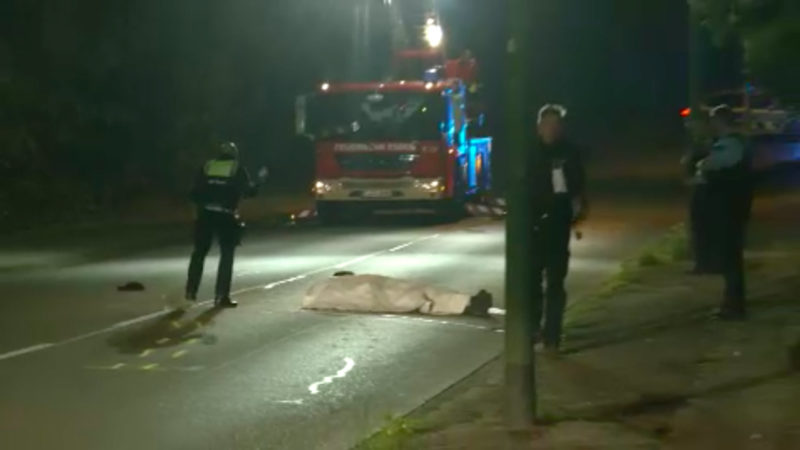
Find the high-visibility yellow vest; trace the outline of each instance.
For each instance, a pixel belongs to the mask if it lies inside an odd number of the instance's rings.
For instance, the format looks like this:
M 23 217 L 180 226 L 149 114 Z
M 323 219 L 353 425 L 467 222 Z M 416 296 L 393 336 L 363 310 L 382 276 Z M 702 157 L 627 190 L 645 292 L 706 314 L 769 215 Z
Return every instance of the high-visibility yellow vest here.
M 205 176 L 216 178 L 232 178 L 236 173 L 238 166 L 236 160 L 223 160 L 215 159 L 207 162 L 204 169 Z

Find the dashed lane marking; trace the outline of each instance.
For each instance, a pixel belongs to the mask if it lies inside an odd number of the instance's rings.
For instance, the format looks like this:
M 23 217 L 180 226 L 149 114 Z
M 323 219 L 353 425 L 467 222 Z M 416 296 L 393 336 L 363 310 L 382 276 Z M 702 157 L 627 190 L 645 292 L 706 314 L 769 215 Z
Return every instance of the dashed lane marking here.
M 135 372 L 196 372 L 204 370 L 205 366 L 177 366 L 156 364 L 136 365 L 131 365 L 123 363 L 117 363 L 117 364 L 105 366 L 85 366 L 83 369 L 93 371 L 98 371 Z
M 90 332 L 53 343 L 43 343 L 5 353 L 0 355 L 0 361 L 6 360 L 52 348 L 67 345 L 123 328 L 163 316 L 174 311 L 166 309 L 113 324 L 108 327 Z M 278 286 L 301 280 L 314 275 L 343 268 L 389 253 L 440 237 L 442 235 L 438 233 L 419 238 L 390 248 L 365 255 L 337 264 L 320 268 L 292 277 L 265 285 L 259 285 L 235 291 L 232 295 L 239 295 L 250 292 L 267 289 L 272 289 Z M 196 304 L 194 308 L 207 306 L 214 300 L 207 300 Z M 171 325 L 175 328 L 180 328 L 181 324 L 174 320 Z
M 57 344 L 47 343 L 42 343 L 44 344 L 39 344 L 28 347 L 22 349 L 16 350 L 2 354 L 0 354 L 0 360 L 12 359 L 13 358 L 27 354 L 32 353 L 50 348 Z
M 498 325 L 493 326 L 489 325 L 481 325 L 470 323 L 420 317 L 405 316 L 401 315 L 384 314 L 377 317 L 381 320 L 394 321 L 402 321 L 451 326 L 471 329 L 483 331 L 497 332 L 498 329 L 503 329 Z

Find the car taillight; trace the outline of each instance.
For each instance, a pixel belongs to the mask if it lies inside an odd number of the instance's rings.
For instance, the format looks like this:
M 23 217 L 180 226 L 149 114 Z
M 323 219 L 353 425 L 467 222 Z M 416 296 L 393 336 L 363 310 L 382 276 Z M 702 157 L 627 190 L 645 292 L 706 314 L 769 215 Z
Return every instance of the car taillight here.
M 680 112 L 681 117 L 686 117 L 690 116 L 691 112 L 691 108 L 687 108 L 689 107 L 685 108 Z

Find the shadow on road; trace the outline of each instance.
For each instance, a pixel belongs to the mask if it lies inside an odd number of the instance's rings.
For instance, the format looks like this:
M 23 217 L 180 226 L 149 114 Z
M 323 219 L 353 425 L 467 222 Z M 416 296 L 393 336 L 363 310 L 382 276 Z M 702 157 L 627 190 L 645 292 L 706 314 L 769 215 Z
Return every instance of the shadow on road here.
M 224 310 L 218 308 L 210 308 L 193 318 L 188 316 L 187 311 L 175 311 L 132 331 L 124 331 L 111 335 L 107 341 L 112 346 L 116 348 L 121 354 L 137 354 L 149 349 L 166 348 L 175 346 L 195 340 L 207 345 L 214 345 L 217 341 L 216 335 L 208 332 L 207 328 L 214 323 L 214 319 Z

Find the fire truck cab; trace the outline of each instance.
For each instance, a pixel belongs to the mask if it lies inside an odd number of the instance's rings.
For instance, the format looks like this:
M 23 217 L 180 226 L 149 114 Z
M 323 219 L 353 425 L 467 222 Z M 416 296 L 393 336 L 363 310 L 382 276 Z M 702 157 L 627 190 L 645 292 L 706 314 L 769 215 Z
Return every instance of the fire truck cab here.
M 466 110 L 467 89 L 460 79 L 357 83 L 323 83 L 315 93 L 299 97 L 297 107 L 297 131 L 313 141 L 315 152 L 315 179 L 313 188 L 318 214 L 323 221 L 340 219 L 351 208 L 375 210 L 390 209 L 423 209 L 440 213 L 456 211 L 470 194 L 489 189 L 491 184 L 491 138 L 470 138 Z

